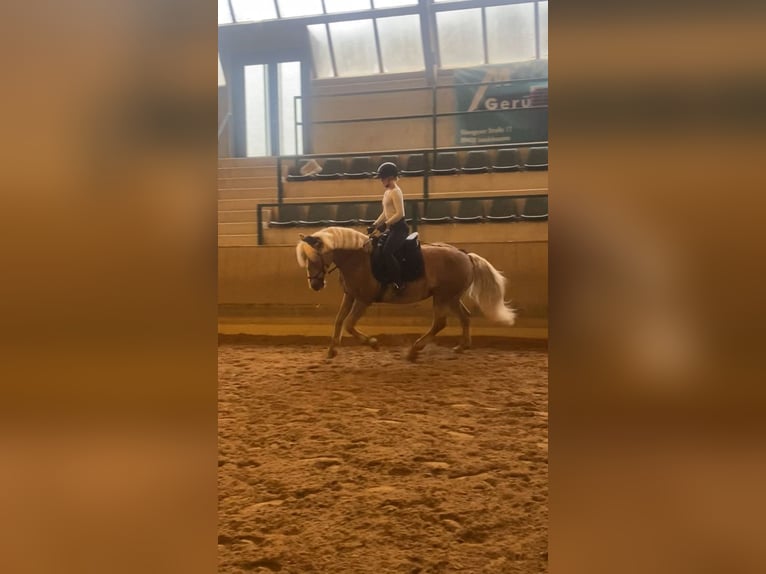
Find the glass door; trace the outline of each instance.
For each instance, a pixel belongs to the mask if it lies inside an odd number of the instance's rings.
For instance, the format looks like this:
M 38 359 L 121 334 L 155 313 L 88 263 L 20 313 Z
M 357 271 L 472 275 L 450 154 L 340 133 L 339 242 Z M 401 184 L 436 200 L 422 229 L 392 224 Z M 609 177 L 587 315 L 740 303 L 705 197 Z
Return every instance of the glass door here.
M 277 155 L 300 155 L 303 151 L 302 110 L 301 99 L 302 87 L 300 62 L 279 62 L 272 64 L 247 65 L 244 70 L 246 131 L 246 155 L 250 157 Z
M 280 139 L 280 148 L 279 153 L 283 155 L 299 155 L 303 153 L 303 140 L 301 119 L 302 115 L 301 82 L 301 62 L 283 62 L 278 64 L 279 119 Z
M 249 65 L 244 67 L 245 91 L 246 154 L 249 157 L 267 156 L 271 154 L 269 119 L 268 90 L 268 69 L 266 65 Z

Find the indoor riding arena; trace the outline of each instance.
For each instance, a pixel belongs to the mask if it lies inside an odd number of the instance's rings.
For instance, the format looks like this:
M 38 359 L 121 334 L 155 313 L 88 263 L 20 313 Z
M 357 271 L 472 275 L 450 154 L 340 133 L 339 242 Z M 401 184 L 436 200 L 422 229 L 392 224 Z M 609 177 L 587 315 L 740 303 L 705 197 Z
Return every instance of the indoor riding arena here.
M 547 571 L 548 511 L 548 87 L 547 2 L 402 0 L 318 1 L 269 0 L 261 2 L 219 2 L 219 103 L 218 228 L 219 372 L 218 552 L 220 573 L 538 573 Z M 368 227 L 381 216 L 384 187 L 377 168 L 388 161 L 397 166 L 405 220 L 423 250 L 425 279 L 408 281 L 398 293 L 369 276 Z M 434 243 L 474 264 L 466 285 L 449 304 L 442 297 L 431 252 Z M 379 301 L 365 308 L 360 294 L 344 296 L 362 273 L 374 283 Z M 334 236 L 363 238 L 359 246 L 327 243 L 325 228 L 343 228 Z M 485 286 L 476 261 L 484 261 L 504 276 Z M 362 249 L 361 265 L 343 268 L 339 252 Z M 474 293 L 499 288 L 499 303 L 491 310 Z M 446 328 L 416 344 L 436 322 L 434 313 L 446 312 Z M 456 265 L 439 265 L 442 282 L 461 272 Z M 409 302 L 421 280 L 431 298 Z M 470 313 L 470 346 L 464 333 L 462 308 Z

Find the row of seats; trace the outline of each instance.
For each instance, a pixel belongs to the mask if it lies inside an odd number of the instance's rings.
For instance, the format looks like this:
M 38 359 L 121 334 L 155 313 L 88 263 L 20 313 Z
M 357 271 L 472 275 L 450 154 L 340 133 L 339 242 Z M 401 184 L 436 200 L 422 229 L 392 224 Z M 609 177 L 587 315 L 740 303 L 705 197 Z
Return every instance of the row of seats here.
M 534 221 L 544 221 L 548 219 L 548 196 L 536 196 L 525 199 L 519 214 L 516 199 L 509 197 L 501 197 L 490 200 L 465 199 L 457 200 L 441 200 L 428 202 L 423 215 L 422 201 L 405 200 L 406 222 L 411 223 L 417 214 L 418 223 L 435 223 L 508 222 L 525 220 Z M 379 203 L 363 203 L 339 203 L 336 210 L 334 205 L 325 203 L 309 204 L 307 212 L 301 204 L 283 204 L 269 223 L 273 227 L 318 226 L 345 226 L 370 225 L 377 219 L 381 209 Z
M 472 174 L 494 172 L 509 172 L 523 170 L 548 170 L 548 147 L 530 147 L 526 160 L 522 162 L 519 149 L 515 148 L 498 149 L 495 154 L 487 150 L 467 151 L 463 165 L 457 152 L 437 152 L 433 165 L 428 171 L 429 175 L 453 175 L 461 173 Z M 383 155 L 374 162 L 372 156 L 362 156 L 352 157 L 346 166 L 345 158 L 327 158 L 321 166 L 313 159 L 300 166 L 291 166 L 288 171 L 287 180 L 292 181 L 359 179 L 374 177 L 378 165 L 385 162 L 392 162 L 400 166 L 400 157 L 393 155 Z M 405 177 L 422 176 L 426 173 L 425 154 L 420 153 L 408 155 L 400 174 Z M 322 169 L 316 173 L 306 173 L 305 167 L 311 162 Z
M 435 201 L 429 202 L 424 215 L 419 218 L 419 222 L 431 223 L 505 222 L 523 220 L 531 220 L 544 221 L 548 219 L 548 200 L 547 196 L 528 197 L 524 202 L 521 211 L 517 213 L 517 203 L 513 198 L 503 197 L 492 200 L 487 210 L 487 202 L 474 199 L 466 199 L 450 201 Z

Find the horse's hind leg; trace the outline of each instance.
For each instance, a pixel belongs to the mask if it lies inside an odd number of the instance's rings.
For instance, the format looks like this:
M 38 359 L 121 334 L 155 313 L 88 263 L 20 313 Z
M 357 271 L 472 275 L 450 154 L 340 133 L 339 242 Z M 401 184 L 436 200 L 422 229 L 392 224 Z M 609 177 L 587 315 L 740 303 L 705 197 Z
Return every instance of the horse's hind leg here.
M 357 299 L 353 301 L 353 305 L 349 314 L 345 322 L 345 330 L 362 342 L 369 345 L 374 349 L 378 349 L 378 342 L 376 338 L 370 337 L 358 330 L 355 326 L 358 321 L 363 315 L 369 305 Z
M 460 320 L 462 329 L 462 337 L 461 341 L 457 346 L 452 349 L 456 352 L 460 352 L 471 347 L 470 324 L 470 312 L 459 298 L 450 304 L 450 309 L 457 314 Z
M 329 359 L 338 355 L 334 347 L 341 344 L 341 326 L 351 310 L 354 299 L 345 293 L 335 320 L 334 329 L 327 355 Z
M 430 330 L 422 336 L 413 344 L 408 353 L 407 357 L 410 361 L 414 361 L 417 357 L 418 352 L 424 348 L 435 336 L 439 332 L 446 326 L 446 321 L 447 307 L 442 304 L 438 304 L 434 301 L 433 316 L 433 321 Z

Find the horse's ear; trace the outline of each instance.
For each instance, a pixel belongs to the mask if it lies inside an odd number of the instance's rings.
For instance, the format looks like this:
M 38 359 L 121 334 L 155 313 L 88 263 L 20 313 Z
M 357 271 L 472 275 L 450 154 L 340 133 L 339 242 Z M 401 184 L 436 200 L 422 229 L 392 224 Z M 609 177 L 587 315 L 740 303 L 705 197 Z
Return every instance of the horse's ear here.
M 299 235 L 300 240 L 304 240 L 305 239 L 305 235 L 301 233 Z

